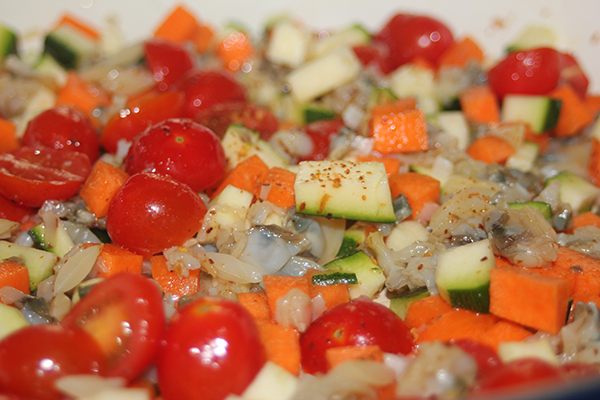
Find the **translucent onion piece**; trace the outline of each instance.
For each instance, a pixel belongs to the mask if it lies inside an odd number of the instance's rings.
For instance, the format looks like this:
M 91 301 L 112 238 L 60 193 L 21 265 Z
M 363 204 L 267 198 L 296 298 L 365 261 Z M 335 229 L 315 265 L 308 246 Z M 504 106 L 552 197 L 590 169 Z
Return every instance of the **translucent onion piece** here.
M 291 326 L 295 328 L 300 332 L 304 332 L 308 327 L 312 321 L 313 313 L 311 299 L 305 292 L 297 288 L 293 288 L 283 296 L 277 299 L 276 306 L 275 320 L 284 327 Z
M 57 234 L 57 230 L 59 226 L 59 220 L 56 214 L 49 209 L 45 207 L 40 207 L 39 214 L 43 221 L 44 229 L 44 238 L 48 247 L 54 247 L 56 240 Z
M 66 230 L 68 234 L 71 238 L 75 244 L 84 243 L 101 243 L 100 239 L 88 228 L 84 225 L 67 221 L 61 221 Z
M 85 248 L 78 245 L 65 255 L 59 264 L 54 286 L 54 296 L 72 289 L 84 280 L 91 271 L 103 246 L 92 246 Z
M 256 265 L 260 266 L 265 269 L 267 273 L 272 274 L 276 272 L 284 266 L 292 256 L 296 255 L 303 249 L 300 245 L 287 240 L 276 232 L 266 227 L 255 227 L 250 230 L 247 238 L 247 242 L 243 252 L 240 256 L 240 260 Z
M 70 397 L 78 398 L 92 395 L 106 389 L 113 388 L 123 388 L 128 382 L 123 378 L 119 377 L 105 378 L 95 375 L 69 375 L 59 378 L 55 383 L 56 388 Z
M 7 239 L 11 237 L 12 232 L 20 226 L 20 224 L 16 222 L 5 219 L 0 219 L 0 239 Z
M 258 283 L 262 281 L 262 276 L 266 274 L 266 270 L 260 267 L 240 260 L 230 255 L 222 253 L 213 253 L 205 252 L 200 255 L 201 263 L 204 269 L 212 275 L 213 273 L 223 279 L 242 284 L 249 283 Z
M 10 305 L 18 301 L 23 298 L 26 294 L 11 286 L 5 286 L 0 288 L 0 303 Z
M 60 293 L 55 296 L 50 305 L 50 315 L 60 321 L 68 312 L 71 309 L 72 305 L 71 299 L 63 293 Z

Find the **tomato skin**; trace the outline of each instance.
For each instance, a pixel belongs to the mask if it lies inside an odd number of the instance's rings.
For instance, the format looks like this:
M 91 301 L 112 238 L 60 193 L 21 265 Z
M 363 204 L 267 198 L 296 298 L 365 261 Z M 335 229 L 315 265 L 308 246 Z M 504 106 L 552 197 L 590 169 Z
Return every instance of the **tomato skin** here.
M 452 344 L 461 348 L 464 352 L 473 357 L 477 364 L 478 370 L 478 375 L 481 376 L 485 375 L 502 364 L 502 361 L 495 350 L 488 346 L 472 340 L 466 339 L 460 339 L 449 342 Z
M 565 376 L 558 367 L 540 359 L 534 358 L 523 358 L 503 364 L 492 370 L 487 374 L 482 376 L 476 384 L 471 393 L 477 396 L 486 395 L 500 391 L 533 388 L 537 386 L 552 384 L 558 384 L 566 380 Z
M 73 374 L 102 374 L 105 368 L 104 357 L 100 348 L 90 335 L 79 329 L 70 329 L 54 324 L 42 324 L 29 326 L 21 329 L 6 337 L 0 343 L 0 389 L 24 398 L 47 400 L 63 399 L 62 395 L 54 388 L 54 382 L 61 377 Z
M 338 134 L 341 128 L 344 127 L 344 123 L 338 119 L 334 119 L 332 120 L 321 120 L 310 123 L 303 128 L 304 132 L 310 137 L 313 145 L 313 149 L 311 153 L 306 156 L 301 158 L 300 161 L 313 160 L 320 161 L 328 157 L 331 141 L 334 136 Z
M 262 139 L 267 140 L 278 130 L 279 123 L 276 117 L 266 108 L 249 103 L 236 101 L 218 104 L 210 108 L 198 111 L 195 117 L 195 121 L 207 127 L 220 137 L 223 137 L 229 125 L 233 123 L 243 125 L 252 130 L 259 132 Z
M 131 175 L 140 172 L 151 172 L 171 176 L 175 179 L 190 186 L 195 192 L 200 192 L 213 185 L 221 179 L 225 171 L 226 165 L 226 160 L 223 148 L 219 139 L 211 130 L 189 119 L 169 119 L 151 127 L 135 138 L 125 160 L 125 171 Z
M 538 48 L 528 50 L 511 52 L 488 72 L 488 81 L 493 91 L 501 98 L 508 94 L 545 95 L 555 88 L 558 84 L 560 76 L 560 54 L 555 50 L 551 48 Z
M 233 75 L 225 70 L 214 69 L 212 70 L 200 70 L 187 77 L 181 84 L 180 88 L 185 94 L 185 116 L 193 119 L 200 110 L 207 109 L 219 104 L 227 102 L 246 102 L 246 95 L 244 87 L 238 83 Z
M 152 39 L 144 42 L 145 58 L 146 62 L 158 85 L 159 90 L 164 91 L 171 88 L 182 79 L 182 77 L 194 67 L 193 61 L 189 53 L 180 44 L 159 39 Z
M 223 298 L 206 296 L 193 301 L 182 307 L 170 321 L 164 343 L 158 359 L 158 381 L 162 397 L 166 400 L 176 399 L 181 400 L 193 399 L 214 400 L 223 400 L 229 393 L 240 395 L 252 381 L 266 361 L 265 352 L 255 322 L 249 313 L 237 302 Z
M 141 104 L 137 106 L 132 106 L 115 115 L 108 121 L 101 134 L 100 141 L 106 151 L 112 153 L 116 152 L 118 141 L 123 139 L 127 141 L 131 141 L 150 126 L 169 118 L 183 117 L 184 110 L 185 96 L 183 92 L 177 91 L 172 91 L 159 94 L 145 101 Z
M 85 329 L 99 343 L 107 357 L 107 366 L 105 376 L 123 377 L 130 381 L 137 377 L 154 361 L 164 334 L 166 324 L 161 293 L 156 284 L 150 279 L 140 274 L 123 272 L 114 275 L 97 284 L 78 302 L 74 306 L 61 321 L 62 326 Z
M 417 57 L 420 57 L 435 65 L 440 55 L 455 42 L 452 33 L 448 27 L 440 21 L 426 16 L 405 14 L 398 14 L 392 17 L 376 37 L 377 40 L 386 44 L 389 49 L 389 68 L 393 70 Z
M 22 146 L 42 146 L 51 147 L 57 149 L 65 149 L 86 154 L 92 163 L 99 157 L 99 139 L 96 130 L 90 121 L 80 112 L 72 108 L 65 106 L 57 106 L 39 114 L 29 122 L 23 135 L 21 142 Z
M 27 207 L 40 207 L 47 199 L 66 200 L 75 195 L 91 171 L 91 164 L 89 158 L 82 153 L 43 147 L 22 147 L 10 153 L 0 154 L 0 195 L 17 204 Z
M 375 41 L 367 45 L 356 46 L 352 49 L 364 67 L 372 66 L 376 67 L 380 72 L 386 75 L 393 70 L 389 64 L 389 50 L 383 43 Z
M 577 61 L 570 53 L 560 53 L 560 80 L 569 84 L 582 99 L 586 97 L 589 84 L 589 80 Z
M 301 337 L 300 342 L 303 372 L 314 374 L 320 372 L 325 373 L 327 369 L 325 355 L 326 349 L 336 347 L 351 345 L 379 345 L 382 351 L 397 354 L 408 354 L 413 350 L 414 341 L 409 329 L 404 323 L 393 311 L 381 304 L 366 300 L 353 300 L 353 301 L 340 305 L 324 313 L 311 324 Z
M 197 194 L 189 186 L 175 180 L 169 176 L 149 173 L 140 173 L 132 176 L 118 190 L 110 204 L 106 221 L 108 234 L 114 243 L 147 258 L 170 247 L 180 245 L 195 235 L 202 225 L 202 220 L 207 210 L 206 206 Z
M 16 222 L 22 222 L 26 216 L 31 214 L 34 210 L 33 208 L 19 205 L 1 195 L 0 196 L 0 218 L 7 219 Z

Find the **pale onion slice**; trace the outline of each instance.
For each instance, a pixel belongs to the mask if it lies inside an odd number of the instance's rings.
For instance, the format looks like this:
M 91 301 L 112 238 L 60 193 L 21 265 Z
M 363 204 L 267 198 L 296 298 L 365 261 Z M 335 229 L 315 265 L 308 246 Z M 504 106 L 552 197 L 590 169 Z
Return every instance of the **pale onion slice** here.
M 19 227 L 20 225 L 19 223 L 5 219 L 0 219 L 0 239 L 7 239 L 11 237 L 13 231 Z
M 54 296 L 72 289 L 85 279 L 92 269 L 100 253 L 102 246 L 98 245 L 90 246 L 86 248 L 79 245 L 70 250 L 65 256 L 58 265 L 54 287 Z
M 50 305 L 50 315 L 55 318 L 59 321 L 69 312 L 72 307 L 72 302 L 70 298 L 63 293 L 58 293 L 53 299 Z
M 311 299 L 305 292 L 297 288 L 293 288 L 289 292 L 277 299 L 275 317 L 277 323 L 284 327 L 291 326 L 295 328 L 300 332 L 304 332 L 312 322 L 313 314 Z
M 263 268 L 240 260 L 230 255 L 222 253 L 205 252 L 201 254 L 201 262 L 203 266 L 211 275 L 215 274 L 223 279 L 242 284 L 251 283 L 258 283 L 262 281 L 262 276 L 267 273 Z
M 60 378 L 55 382 L 55 386 L 63 393 L 73 398 L 79 398 L 92 395 L 107 389 L 121 388 L 125 386 L 127 382 L 124 378 L 119 377 L 107 378 L 95 375 L 69 375 Z

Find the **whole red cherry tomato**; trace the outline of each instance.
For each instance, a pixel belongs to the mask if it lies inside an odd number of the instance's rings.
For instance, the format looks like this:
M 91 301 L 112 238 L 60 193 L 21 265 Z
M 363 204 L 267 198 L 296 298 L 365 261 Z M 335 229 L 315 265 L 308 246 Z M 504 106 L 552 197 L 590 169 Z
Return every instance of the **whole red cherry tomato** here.
M 159 90 L 164 91 L 172 87 L 189 71 L 193 68 L 193 61 L 189 53 L 180 44 L 159 39 L 152 39 L 144 42 L 145 58 L 146 62 L 158 85 Z
M 122 110 L 108 121 L 101 134 L 100 141 L 106 151 L 112 153 L 116 152 L 118 141 L 121 140 L 131 141 L 150 126 L 169 118 L 174 118 L 183 117 L 185 98 L 184 92 L 174 91 L 159 94 L 145 101 L 139 105 Z
M 502 362 L 496 351 L 491 347 L 475 341 L 466 339 L 451 340 L 451 344 L 455 345 L 461 348 L 464 352 L 473 357 L 477 364 L 478 370 L 478 375 L 481 376 L 485 375 L 502 364 Z
M 491 394 L 499 391 L 504 391 L 520 389 L 532 389 L 543 385 L 556 384 L 566 381 L 566 377 L 560 368 L 538 358 L 523 358 L 503 364 L 493 369 L 487 374 L 483 375 L 476 384 L 471 393 L 478 396 Z
M 32 147 L 21 147 L 13 152 L 0 154 L 0 195 L 20 205 L 31 207 L 39 207 L 47 200 L 66 200 L 75 195 L 91 171 L 91 164 L 89 159 L 85 154 L 66 150 L 59 150 L 47 147 L 36 148 Z
M 131 175 L 140 172 L 152 172 L 170 176 L 180 182 L 187 184 L 195 191 L 200 192 L 218 182 L 225 172 L 226 160 L 222 145 L 218 137 L 209 129 L 189 119 L 169 119 L 151 127 L 135 138 L 125 160 L 125 171 Z
M 451 30 L 444 24 L 436 19 L 425 16 L 404 14 L 397 14 L 388 22 L 376 37 L 376 39 L 386 44 L 389 50 L 389 66 L 392 71 L 400 66 L 418 57 L 422 58 L 435 65 L 440 55 L 455 42 Z
M 313 147 L 312 151 L 309 155 L 302 157 L 300 161 L 311 160 L 318 160 L 316 161 L 324 160 L 328 155 L 332 138 L 336 136 L 344 125 L 342 121 L 338 119 L 331 120 L 321 120 L 310 123 L 302 128 L 312 141 Z
M 389 50 L 386 45 L 380 42 L 374 41 L 369 44 L 353 47 L 353 51 L 364 67 L 373 66 L 379 70 L 382 74 L 387 74 L 393 70 L 389 64 Z
M 259 132 L 262 139 L 268 140 L 278 129 L 279 124 L 277 119 L 269 109 L 260 106 L 244 102 L 229 102 L 218 104 L 210 108 L 198 111 L 194 120 L 209 128 L 220 137 L 224 135 L 230 124 L 240 124 L 252 130 Z
M 105 367 L 105 359 L 101 349 L 91 336 L 82 330 L 66 328 L 55 324 L 39 324 L 20 329 L 0 341 L 0 389 L 28 399 L 49 400 L 59 400 L 65 398 L 54 386 L 55 381 L 63 376 L 75 374 L 102 374 Z
M 556 87 L 559 81 L 560 75 L 560 53 L 551 48 L 535 48 L 535 49 L 511 52 L 488 72 L 488 77 L 489 83 L 494 92 L 501 98 L 508 94 L 544 95 L 548 93 Z
M 106 376 L 119 376 L 131 380 L 140 375 L 155 359 L 166 325 L 161 292 L 154 282 L 140 274 L 123 272 L 112 276 L 94 286 L 66 315 L 61 322 L 62 326 L 85 329 L 99 344 L 107 357 Z
M 308 373 L 327 372 L 325 353 L 328 348 L 352 345 L 377 345 L 385 352 L 397 354 L 408 354 L 413 350 L 414 342 L 409 329 L 399 317 L 387 307 L 381 304 L 366 300 L 354 300 L 336 307 L 324 313 L 313 322 L 304 333 L 300 340 L 302 364 L 303 370 Z
M 236 81 L 235 77 L 230 73 L 224 70 L 200 70 L 187 77 L 181 84 L 180 89 L 184 92 L 186 97 L 185 104 L 185 113 L 187 117 L 194 118 L 200 110 L 211 108 L 217 104 L 228 102 L 246 102 L 246 95 L 244 87 Z
M 267 360 L 256 324 L 250 314 L 237 302 L 220 297 L 202 297 L 183 306 L 170 321 L 162 348 L 158 360 L 158 381 L 162 397 L 166 400 L 186 400 L 190 399 L 223 400 L 229 393 L 240 395 L 252 381 Z
M 21 142 L 22 146 L 42 146 L 51 147 L 57 149 L 65 149 L 86 154 L 92 163 L 99 157 L 99 139 L 96 130 L 90 121 L 80 112 L 72 108 L 65 106 L 57 106 L 39 114 L 29 122 L 23 135 Z
M 147 258 L 170 247 L 180 245 L 195 235 L 202 225 L 202 220 L 207 210 L 206 206 L 200 197 L 189 186 L 175 180 L 169 176 L 149 173 L 140 173 L 132 176 L 122 185 L 113 198 L 109 207 L 106 223 L 109 236 L 114 243 Z

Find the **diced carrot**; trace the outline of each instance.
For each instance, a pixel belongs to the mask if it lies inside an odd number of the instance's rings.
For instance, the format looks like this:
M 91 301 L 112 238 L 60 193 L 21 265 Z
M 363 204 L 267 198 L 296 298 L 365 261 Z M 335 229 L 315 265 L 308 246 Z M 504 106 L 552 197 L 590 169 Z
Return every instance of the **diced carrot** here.
M 557 259 L 553 262 L 551 270 L 560 271 L 562 276 L 566 276 L 569 280 L 569 295 L 575 302 L 587 297 L 588 294 L 596 295 L 600 295 L 600 260 L 575 250 L 566 247 L 560 246 L 558 250 L 558 254 Z
M 187 9 L 182 5 L 178 5 L 163 21 L 154 33 L 154 37 L 157 37 L 181 43 L 192 39 L 198 28 L 198 24 L 195 16 Z
M 74 71 L 69 71 L 66 84 L 58 91 L 56 105 L 66 105 L 74 107 L 91 118 L 93 110 L 101 106 L 107 106 L 111 104 L 111 100 L 109 96 L 104 93 L 101 89 L 85 81 Z M 91 121 L 96 121 L 94 117 Z
M 102 245 L 102 249 L 96 262 L 96 266 L 98 267 L 98 277 L 106 278 L 117 273 L 125 271 L 141 274 L 143 261 L 143 256 L 139 255 L 127 250 L 116 244 L 107 243 Z
M 429 324 L 422 330 L 418 333 L 417 342 L 422 342 L 439 340 L 445 342 L 460 339 L 469 339 L 479 341 L 484 334 L 497 322 L 498 318 L 490 314 L 479 314 L 468 310 L 455 308 L 445 313 L 440 317 Z
M 19 140 L 16 133 L 16 125 L 11 121 L 0 117 L 0 153 L 11 152 L 19 147 Z
M 310 284 L 310 297 L 314 298 L 319 295 L 323 298 L 327 310 L 331 309 L 338 305 L 346 303 L 350 300 L 349 295 L 348 287 L 346 284 L 342 283 L 330 285 L 316 285 L 312 284 L 312 276 L 323 273 L 323 271 L 319 271 L 310 267 L 305 274 Z
M 20 229 L 21 231 L 26 232 L 27 232 L 32 228 L 38 224 L 38 221 L 37 221 L 33 219 L 28 219 L 21 224 Z
M 74 28 L 83 33 L 89 37 L 94 40 L 100 40 L 100 35 L 97 29 L 91 26 L 88 22 L 84 22 L 68 13 L 63 14 L 56 27 L 66 26 L 70 26 Z
M 108 209 L 111 201 L 117 191 L 129 177 L 127 173 L 119 168 L 100 160 L 95 163 L 90 174 L 84 183 L 80 191 L 80 195 L 85 202 L 87 207 L 97 218 L 101 218 L 107 215 Z
M 387 178 L 393 199 L 400 194 L 406 195 L 413 212 L 410 218 L 415 219 L 426 203 L 439 203 L 441 190 L 440 182 L 437 180 L 427 175 L 414 172 L 408 172 L 391 175 Z
M 590 211 L 577 215 L 573 217 L 573 229 L 586 226 L 594 226 L 600 228 L 600 216 Z
M 378 345 L 366 345 L 362 346 L 352 345 L 335 347 L 326 349 L 325 354 L 328 369 L 331 369 L 343 362 L 353 360 L 369 360 L 383 362 L 383 352 Z
M 507 140 L 495 135 L 485 135 L 477 138 L 467 147 L 466 152 L 471 158 L 490 164 L 496 163 L 499 164 L 504 164 L 508 158 L 514 154 L 516 150 Z
M 569 286 L 566 280 L 545 276 L 521 268 L 509 267 L 498 267 L 491 270 L 490 289 L 490 313 L 502 318 L 539 330 L 553 334 L 557 334 L 565 323 L 567 313 L 569 297 Z
M 444 314 L 452 310 L 452 307 L 438 294 L 436 295 L 431 295 L 413 302 L 408 306 L 407 313 L 404 322 L 410 328 L 418 328 L 423 325 L 428 324 L 440 317 Z
M 189 270 L 189 276 L 181 276 L 175 271 L 169 271 L 166 262 L 166 258 L 162 255 L 161 255 L 151 257 L 152 273 L 152 277 L 159 285 L 164 293 L 169 293 L 180 298 L 184 296 L 193 294 L 197 292 L 199 288 L 199 269 Z
M 195 45 L 196 51 L 200 54 L 207 52 L 210 49 L 215 35 L 213 30 L 209 25 L 199 24 L 191 39 Z
M 254 194 L 258 197 L 260 190 L 260 184 L 270 169 L 258 155 L 254 155 L 237 164 L 225 178 L 221 182 L 216 191 L 212 193 L 211 198 L 216 197 L 226 186 L 231 185 L 240 189 L 245 190 Z
M 263 275 L 263 281 L 272 317 L 276 315 L 277 300 L 287 294 L 292 289 L 296 288 L 310 296 L 310 282 L 306 276 L 267 275 Z
M 300 371 L 300 359 L 301 355 L 300 351 L 299 334 L 297 330 L 291 327 L 284 327 L 270 320 L 263 319 L 257 321 L 260 336 L 266 351 L 267 359 L 268 360 L 284 368 L 294 375 L 298 375 Z
M 251 40 L 245 32 L 238 30 L 236 30 L 227 35 L 218 45 L 216 50 L 216 54 L 221 60 L 224 67 L 232 71 L 236 71 L 242 67 L 245 62 L 253 57 L 255 50 Z
M 26 294 L 30 294 L 30 289 L 29 270 L 23 265 L 10 261 L 4 261 L 0 263 L 0 288 L 8 286 L 12 287 Z
M 389 103 L 379 104 L 371 108 L 371 115 L 383 115 L 401 112 L 409 110 L 414 110 L 417 105 L 417 101 L 415 97 L 407 97 L 403 98 L 397 99 Z
M 552 131 L 555 136 L 562 137 L 569 137 L 579 133 L 594 120 L 594 116 L 588 109 L 570 85 L 561 85 L 549 94 L 550 97 L 561 100 L 561 105 L 560 112 L 557 124 Z
M 438 60 L 438 68 L 449 67 L 463 67 L 472 62 L 476 62 L 481 64 L 484 60 L 484 55 L 482 50 L 478 44 L 471 38 L 467 36 L 455 42 L 446 49 L 440 56 Z
M 590 155 L 587 167 L 587 171 L 590 178 L 593 184 L 600 187 L 600 140 L 592 136 L 590 143 Z
M 398 153 L 409 153 L 425 151 L 429 149 L 429 141 L 424 111 L 417 109 L 404 109 L 400 111 L 392 111 L 390 105 L 375 106 L 371 111 L 371 117 L 370 128 L 374 140 L 373 149 L 378 152 L 383 154 Z
M 600 112 L 600 95 L 587 95 L 583 100 L 584 106 L 587 108 L 588 112 L 594 116 L 597 116 Z
M 295 192 L 294 187 L 296 176 L 296 174 L 288 170 L 278 167 L 272 167 L 266 174 L 261 184 L 263 189 L 267 189 L 268 193 L 265 199 L 266 200 L 282 208 L 289 208 L 295 205 Z
M 532 332 L 521 325 L 514 322 L 503 319 L 501 319 L 484 333 L 484 334 L 479 341 L 497 350 L 500 343 L 511 341 L 521 341 L 532 335 Z
M 389 157 L 362 156 L 357 157 L 357 162 L 381 162 L 384 164 L 386 172 L 388 176 L 398 173 L 401 165 L 401 161 L 395 158 Z
M 500 111 L 497 97 L 489 86 L 472 86 L 461 92 L 459 98 L 461 109 L 467 119 L 475 123 L 484 124 L 497 124 L 500 120 Z
M 421 56 L 417 56 L 412 58 L 408 63 L 422 69 L 433 70 L 435 70 L 435 66 L 427 59 Z
M 259 292 L 253 292 L 249 293 L 238 293 L 238 300 L 243 307 L 246 308 L 255 319 L 271 319 L 271 314 L 267 298 L 265 293 Z

